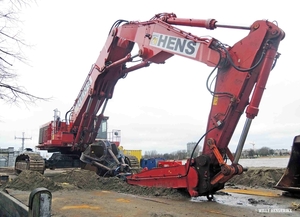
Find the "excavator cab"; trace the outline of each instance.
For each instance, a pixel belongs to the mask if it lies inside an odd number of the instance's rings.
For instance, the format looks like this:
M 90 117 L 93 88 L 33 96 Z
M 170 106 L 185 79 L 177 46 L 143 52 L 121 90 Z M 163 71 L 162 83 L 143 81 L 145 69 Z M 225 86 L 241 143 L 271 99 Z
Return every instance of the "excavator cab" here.
M 293 145 L 292 146 L 291 155 L 286 169 L 285 172 L 279 181 L 276 185 L 275 188 L 285 191 L 291 194 L 291 195 L 295 195 L 300 196 L 300 135 L 298 135 L 294 137 Z

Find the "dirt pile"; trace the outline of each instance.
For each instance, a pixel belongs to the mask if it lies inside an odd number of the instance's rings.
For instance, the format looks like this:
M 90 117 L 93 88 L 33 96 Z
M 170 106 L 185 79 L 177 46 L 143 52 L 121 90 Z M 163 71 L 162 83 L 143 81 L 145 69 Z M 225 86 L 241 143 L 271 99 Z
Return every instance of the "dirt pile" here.
M 232 178 L 228 183 L 237 185 L 241 185 L 249 187 L 255 187 L 272 188 L 275 186 L 282 176 L 284 174 L 285 170 L 284 168 L 267 168 L 261 167 L 263 168 L 249 168 L 248 171 L 247 171 L 240 175 L 238 175 Z
M 24 171 L 17 177 L 6 185 L 5 187 L 20 190 L 32 190 L 38 187 L 44 187 L 52 191 L 62 190 L 66 190 L 81 189 L 88 191 L 89 190 L 106 190 L 115 191 L 121 193 L 125 193 L 138 195 L 157 196 L 167 198 L 172 198 L 172 199 L 189 197 L 188 193 L 179 191 L 175 189 L 158 188 L 137 186 L 130 185 L 121 179 L 116 177 L 100 177 L 94 173 L 96 172 L 86 170 L 74 169 L 62 173 L 52 174 L 51 176 L 47 177 L 37 172 L 31 171 Z
M 24 171 L 16 178 L 6 184 L 6 188 L 21 190 L 31 191 L 39 187 L 44 187 L 52 191 L 82 189 L 86 191 L 91 190 L 106 190 L 138 195 L 156 196 L 175 199 L 178 198 L 189 197 L 188 193 L 184 191 L 179 191 L 175 189 L 160 188 L 136 186 L 127 184 L 124 180 L 116 177 L 100 177 L 92 171 L 76 169 L 72 169 L 61 173 L 57 173 L 49 175 L 41 175 L 40 173 L 32 171 Z M 285 169 L 271 168 L 249 168 L 249 170 L 241 175 L 235 176 L 226 184 L 231 185 L 240 185 L 250 187 L 256 187 L 271 188 L 275 186 L 283 174 Z
M 18 177 L 7 183 L 5 187 L 8 188 L 12 188 L 25 191 L 31 191 L 35 189 L 35 188 L 44 187 L 52 191 L 53 191 L 61 189 L 63 188 L 60 186 L 52 180 L 47 177 L 44 176 L 38 172 L 34 171 L 28 171 L 28 170 L 20 173 Z

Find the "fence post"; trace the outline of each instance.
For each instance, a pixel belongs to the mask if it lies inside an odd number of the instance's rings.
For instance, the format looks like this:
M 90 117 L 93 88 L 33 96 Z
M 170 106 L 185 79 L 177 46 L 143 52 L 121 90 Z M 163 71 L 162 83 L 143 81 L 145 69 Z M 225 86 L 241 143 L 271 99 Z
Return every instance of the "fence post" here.
M 29 197 L 29 213 L 28 217 L 51 217 L 51 211 L 52 195 L 50 191 L 48 189 L 44 188 L 35 188 L 31 193 Z

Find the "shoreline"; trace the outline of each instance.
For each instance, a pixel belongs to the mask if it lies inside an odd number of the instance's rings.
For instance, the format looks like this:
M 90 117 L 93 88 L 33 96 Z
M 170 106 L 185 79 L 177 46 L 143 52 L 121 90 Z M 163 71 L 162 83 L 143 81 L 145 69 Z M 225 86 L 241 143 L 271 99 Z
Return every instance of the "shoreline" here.
M 259 159 L 268 158 L 266 159 L 273 158 L 271 159 L 277 158 L 281 158 L 279 159 L 286 158 L 290 158 L 290 155 L 286 155 L 282 156 L 264 156 L 249 158 L 239 158 L 242 159 Z

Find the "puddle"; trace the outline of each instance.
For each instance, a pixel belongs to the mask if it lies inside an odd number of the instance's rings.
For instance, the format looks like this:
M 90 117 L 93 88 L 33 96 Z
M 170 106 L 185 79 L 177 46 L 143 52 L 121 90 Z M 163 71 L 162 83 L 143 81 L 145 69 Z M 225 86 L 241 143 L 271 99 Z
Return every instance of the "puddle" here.
M 216 203 L 224 205 L 235 206 L 240 206 L 252 208 L 257 209 L 265 209 L 280 208 L 280 206 L 276 201 L 276 199 L 272 198 L 262 197 L 250 195 L 246 195 L 240 194 L 233 193 L 229 194 L 215 195 L 212 201 L 208 201 L 206 197 L 205 196 L 199 197 L 195 197 L 191 198 L 191 202 L 202 203 Z

